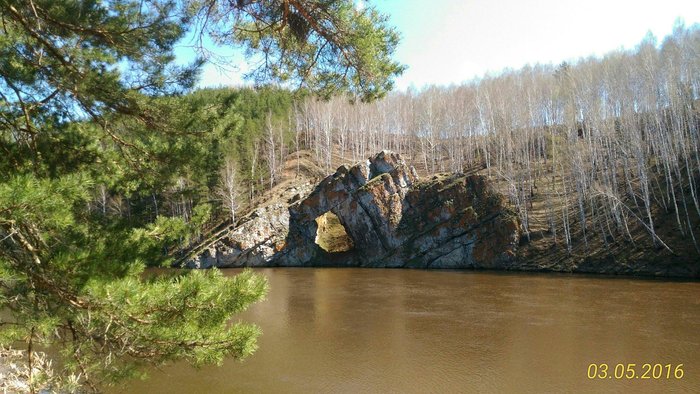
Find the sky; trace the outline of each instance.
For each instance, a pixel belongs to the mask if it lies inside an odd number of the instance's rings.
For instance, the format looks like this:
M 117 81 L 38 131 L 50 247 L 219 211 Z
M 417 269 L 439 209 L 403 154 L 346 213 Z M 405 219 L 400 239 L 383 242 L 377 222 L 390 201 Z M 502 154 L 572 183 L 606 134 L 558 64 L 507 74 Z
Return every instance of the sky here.
M 439 85 L 457 84 L 491 73 L 497 73 L 506 68 L 517 69 L 529 63 L 559 63 L 593 55 L 598 56 L 620 48 L 634 48 L 649 31 L 660 40 L 671 32 L 675 21 L 681 17 L 687 26 L 700 22 L 700 0 L 455 0 L 367 0 L 364 4 L 371 4 L 390 17 L 390 22 L 403 37 L 394 58 L 409 67 L 396 81 L 396 88 L 405 89 L 410 86 L 417 88 L 432 84 Z M 247 83 L 241 78 L 246 69 L 245 59 L 239 51 L 217 49 L 217 53 L 232 57 L 234 66 L 224 69 L 210 64 L 204 67 L 198 87 L 237 86 Z M 187 59 L 192 55 L 187 48 L 180 48 L 177 52 L 178 59 Z

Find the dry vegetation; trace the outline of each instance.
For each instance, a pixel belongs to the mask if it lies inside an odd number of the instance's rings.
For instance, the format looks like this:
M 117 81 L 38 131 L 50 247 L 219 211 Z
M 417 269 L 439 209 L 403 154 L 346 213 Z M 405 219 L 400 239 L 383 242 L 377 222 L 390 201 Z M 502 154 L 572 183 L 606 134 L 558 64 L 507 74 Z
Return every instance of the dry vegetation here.
M 523 257 L 542 267 L 566 260 L 573 268 L 594 259 L 623 264 L 633 261 L 658 260 L 692 262 L 700 257 L 699 229 L 700 217 L 700 100 L 700 28 L 677 26 L 660 46 L 649 36 L 633 51 L 618 51 L 601 58 L 591 58 L 568 64 L 527 67 L 459 86 L 394 93 L 382 101 L 369 104 L 350 104 L 343 97 L 324 102 L 309 100 L 297 108 L 296 121 L 300 145 L 310 150 L 328 174 L 339 161 L 356 162 L 384 148 L 402 153 L 423 175 L 439 172 L 478 172 L 492 179 L 518 210 L 527 247 L 522 248 Z

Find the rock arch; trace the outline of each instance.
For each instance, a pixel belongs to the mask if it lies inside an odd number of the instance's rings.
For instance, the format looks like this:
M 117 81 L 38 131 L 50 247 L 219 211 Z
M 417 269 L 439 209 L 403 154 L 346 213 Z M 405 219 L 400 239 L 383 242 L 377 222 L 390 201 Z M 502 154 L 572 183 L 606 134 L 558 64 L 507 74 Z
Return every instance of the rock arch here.
M 489 186 L 484 177 L 459 174 L 442 174 L 420 183 L 415 169 L 404 162 L 400 155 L 389 151 L 383 151 L 370 159 L 352 167 L 342 166 L 332 175 L 320 182 L 307 198 L 289 207 L 289 229 L 284 249 L 275 260 L 277 265 L 339 265 L 401 267 L 469 267 L 499 264 L 512 259 L 519 239 L 519 225 L 516 215 L 506 207 L 504 198 Z M 342 224 L 355 247 L 346 253 L 340 261 L 332 256 L 316 244 L 317 224 L 315 219 L 326 212 L 332 212 Z
M 515 264 L 515 253 L 520 234 L 518 217 L 507 205 L 504 197 L 495 191 L 484 176 L 457 174 L 438 174 L 420 181 L 414 168 L 406 164 L 399 154 L 383 151 L 369 159 L 351 167 L 345 165 L 316 185 L 307 197 L 288 206 L 277 204 L 256 209 L 245 223 L 208 245 L 205 250 L 187 263 L 189 267 L 276 266 L 347 266 L 445 268 L 508 268 Z M 317 244 L 318 227 L 317 218 L 328 212 L 336 216 L 354 247 L 339 253 L 330 253 Z

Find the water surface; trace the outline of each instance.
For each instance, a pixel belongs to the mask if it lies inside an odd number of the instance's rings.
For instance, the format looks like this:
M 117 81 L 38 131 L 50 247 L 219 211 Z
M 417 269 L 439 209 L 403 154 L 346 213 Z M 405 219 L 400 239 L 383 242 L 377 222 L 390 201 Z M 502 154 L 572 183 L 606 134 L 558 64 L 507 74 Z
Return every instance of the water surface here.
M 221 367 L 208 367 L 198 370 L 181 363 L 150 373 L 150 380 L 129 382 L 112 392 L 147 393 L 353 393 L 376 392 L 386 393 L 545 392 L 690 392 L 700 389 L 700 283 L 551 274 L 509 274 L 478 272 L 372 269 L 339 269 L 281 268 L 257 270 L 270 280 L 269 298 L 240 316 L 242 320 L 256 322 L 264 330 L 256 353 L 242 363 L 230 359 Z M 684 364 L 683 379 L 587 379 L 587 369 L 590 363 L 608 363 L 611 369 L 618 363 Z M 232 275 L 239 271 L 224 271 Z

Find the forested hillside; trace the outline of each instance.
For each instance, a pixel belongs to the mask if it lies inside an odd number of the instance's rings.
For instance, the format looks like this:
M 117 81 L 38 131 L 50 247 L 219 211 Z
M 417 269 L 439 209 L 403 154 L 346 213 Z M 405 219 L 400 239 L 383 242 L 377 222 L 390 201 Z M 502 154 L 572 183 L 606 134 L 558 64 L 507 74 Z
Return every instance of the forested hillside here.
M 635 49 L 614 51 L 601 58 L 592 57 L 557 65 L 534 65 L 489 76 L 459 85 L 391 93 L 386 99 L 369 104 L 351 104 L 341 96 L 327 102 L 307 100 L 297 113 L 296 123 L 304 144 L 314 151 L 317 159 L 330 169 L 332 151 L 354 162 L 386 147 L 412 158 L 423 174 L 446 171 L 478 171 L 497 181 L 519 213 L 526 239 L 545 236 L 569 254 L 576 253 L 580 258 L 621 245 L 628 252 L 639 244 L 666 250 L 665 261 L 673 261 L 674 256 L 689 260 L 698 258 L 700 239 L 700 87 L 700 27 L 676 25 L 673 34 L 659 43 L 649 35 Z M 629 255 L 631 259 L 651 256 Z
M 155 159 L 150 160 L 134 157 L 140 166 L 131 167 L 118 163 L 120 144 L 93 133 L 84 133 L 94 138 L 92 144 L 99 147 L 93 152 L 99 163 L 109 163 L 104 181 L 96 186 L 96 194 L 90 204 L 91 210 L 108 218 L 127 221 L 131 225 L 152 222 L 159 216 L 180 218 L 188 222 L 199 212 L 208 212 L 216 218 L 231 207 L 250 203 L 256 195 L 273 182 L 279 165 L 288 152 L 293 136 L 290 126 L 294 93 L 286 90 L 267 88 L 256 89 L 248 88 L 234 89 L 222 88 L 201 90 L 185 95 L 156 99 L 157 104 L 169 108 L 172 116 L 161 120 L 166 133 L 150 136 L 146 127 L 117 115 L 113 121 L 119 125 L 119 133 L 128 135 L 136 148 L 151 152 Z M 92 127 L 89 123 L 74 126 L 79 130 Z

